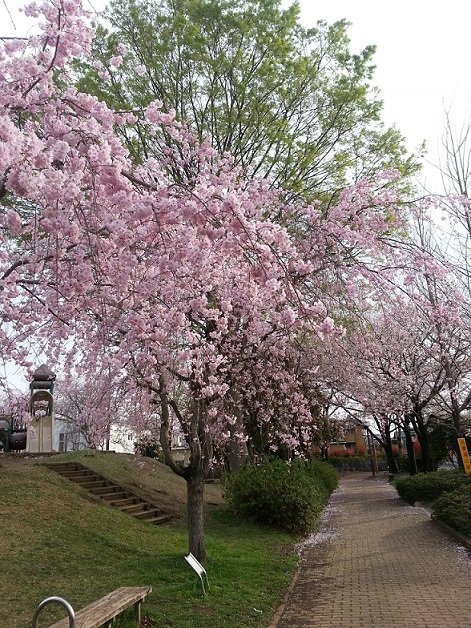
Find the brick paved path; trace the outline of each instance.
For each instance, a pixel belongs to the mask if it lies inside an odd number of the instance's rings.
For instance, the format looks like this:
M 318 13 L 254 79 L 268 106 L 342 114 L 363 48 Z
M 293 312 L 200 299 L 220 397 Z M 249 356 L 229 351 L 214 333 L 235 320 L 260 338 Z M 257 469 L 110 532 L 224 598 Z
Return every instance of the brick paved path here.
M 305 628 L 317 626 L 324 628 L 469 628 L 471 624 L 471 557 L 468 552 L 449 539 L 431 522 L 429 513 L 425 509 L 410 507 L 397 498 L 396 491 L 383 479 L 375 479 L 370 476 L 352 474 L 342 479 L 326 513 L 326 520 L 319 534 L 304 546 L 301 563 L 284 603 L 271 623 L 270 628 Z

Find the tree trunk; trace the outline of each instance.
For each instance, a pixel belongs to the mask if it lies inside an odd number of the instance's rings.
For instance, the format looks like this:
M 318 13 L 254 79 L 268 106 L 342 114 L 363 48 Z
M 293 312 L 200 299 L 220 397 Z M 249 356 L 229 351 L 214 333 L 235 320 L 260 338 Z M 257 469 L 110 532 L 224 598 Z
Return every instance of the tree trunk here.
M 205 474 L 199 469 L 195 474 L 190 474 L 186 477 L 187 485 L 187 504 L 188 526 L 188 543 L 189 551 L 196 557 L 198 561 L 203 562 L 206 560 L 206 553 L 204 537 L 204 515 L 203 511 L 204 501 Z
M 403 425 L 403 428 L 405 435 L 407 455 L 408 457 L 410 475 L 416 475 L 418 472 L 413 445 L 412 437 L 409 428 Z
M 422 469 L 424 473 L 431 472 L 434 470 L 433 463 L 431 456 L 427 429 L 424 425 L 419 425 L 417 432 L 417 437 L 420 444 L 422 456 Z
M 464 471 L 464 462 L 462 458 L 460 448 L 459 449 L 457 438 L 465 436 L 462 430 L 461 421 L 461 411 L 456 398 L 454 391 L 450 390 L 450 394 L 452 402 L 452 415 L 453 425 L 456 433 L 456 437 L 455 441 L 454 450 L 457 456 L 458 466 L 461 471 Z
M 384 434 L 385 438 L 383 445 L 386 454 L 388 465 L 388 469 L 390 474 L 396 474 L 398 471 L 396 460 L 394 456 L 390 431 L 389 425 L 385 430 Z
M 185 434 L 190 451 L 190 460 L 188 465 L 184 466 L 174 460 L 169 444 L 170 434 L 169 407 L 171 406 L 182 426 L 186 424 L 175 402 L 168 400 L 163 378 L 161 378 L 160 402 L 162 411 L 161 416 L 160 441 L 166 462 L 175 473 L 184 478 L 187 483 L 188 550 L 201 562 L 205 561 L 206 557 L 204 538 L 204 527 L 203 504 L 205 480 L 212 455 L 210 438 L 200 424 L 202 404 L 197 400 L 193 404 L 190 426 L 191 431 Z
M 227 462 L 230 473 L 237 472 L 243 469 L 247 462 L 249 454 L 248 453 L 248 449 L 246 443 L 237 441 L 233 434 L 234 434 L 234 428 L 232 425 L 230 429 L 231 433 L 231 439 L 228 445 L 227 454 Z
M 325 445 L 320 445 L 321 455 L 321 459 L 326 462 L 328 461 L 329 448 Z
M 246 441 L 241 441 L 237 438 L 237 434 L 246 433 L 240 399 L 240 396 L 234 391 L 231 395 L 233 401 L 232 406 L 232 412 L 236 419 L 235 424 L 229 426 L 231 437 L 227 447 L 227 461 L 230 472 L 237 472 L 244 468 L 248 459 L 248 449 Z
M 428 429 L 423 419 L 422 407 L 418 403 L 414 405 L 414 410 L 410 417 L 411 422 L 415 430 L 421 449 L 422 471 L 425 473 L 434 471 L 430 449 Z
M 374 454 L 374 444 L 373 440 L 369 431 L 367 431 L 367 440 L 369 453 L 370 457 L 372 474 L 374 476 L 376 476 L 377 471 L 376 460 Z

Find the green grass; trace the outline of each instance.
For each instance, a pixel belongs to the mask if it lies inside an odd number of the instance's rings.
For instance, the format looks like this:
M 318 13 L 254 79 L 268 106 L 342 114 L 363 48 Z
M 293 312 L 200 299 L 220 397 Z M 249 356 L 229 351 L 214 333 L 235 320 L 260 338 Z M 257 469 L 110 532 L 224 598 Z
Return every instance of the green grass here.
M 141 469 L 131 456 L 96 453 L 88 456 L 83 454 L 66 455 L 67 459 L 77 459 L 106 476 L 143 494 L 172 512 L 173 518 L 170 524 L 155 526 L 141 522 L 88 497 L 80 487 L 41 466 L 6 462 L 6 456 L 0 460 L 0 524 L 2 542 L 0 590 L 0 625 L 10 628 L 25 628 L 30 625 L 34 609 L 41 600 L 51 595 L 63 596 L 77 610 L 120 586 L 152 586 L 153 592 L 143 606 L 143 613 L 150 621 L 149 625 L 180 628 L 201 626 L 234 627 L 267 626 L 297 563 L 297 557 L 292 552 L 293 537 L 234 520 L 229 514 L 221 496 L 220 485 L 206 485 L 206 540 L 208 559 L 206 564 L 210 585 L 209 594 L 203 598 L 198 578 L 183 559 L 187 551 L 187 534 L 185 518 L 186 484 L 163 465 L 149 459 Z M 40 614 L 40 626 L 46 626 L 66 614 L 52 604 Z M 125 614 L 121 626 L 133 626 L 132 620 Z

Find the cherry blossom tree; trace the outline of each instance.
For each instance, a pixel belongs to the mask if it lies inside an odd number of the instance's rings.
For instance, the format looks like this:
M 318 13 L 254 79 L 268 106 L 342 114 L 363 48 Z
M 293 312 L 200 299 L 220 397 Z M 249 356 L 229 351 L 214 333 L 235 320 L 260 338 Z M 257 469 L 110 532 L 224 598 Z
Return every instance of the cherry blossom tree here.
M 396 249 L 389 252 L 389 264 L 370 276 L 363 287 L 365 298 L 362 306 L 357 305 L 346 334 L 336 345 L 325 349 L 323 359 L 326 365 L 320 368 L 326 373 L 329 385 L 336 387 L 357 404 L 356 412 L 373 418 L 382 440 L 386 443 L 391 421 L 399 426 L 405 432 L 412 471 L 414 467 L 411 428 L 415 432 L 421 446 L 421 453 L 424 470 L 431 470 L 434 466 L 430 456 L 429 437 L 431 426 L 438 416 L 448 417 L 458 437 L 462 434 L 462 414 L 469 404 L 469 315 L 455 266 L 436 255 L 424 239 L 412 240 L 410 236 L 414 230 L 410 228 L 407 236 L 398 241 Z M 340 361 L 343 368 L 336 368 Z
M 200 144 L 154 101 L 146 110 L 150 141 L 157 143 L 170 134 L 179 150 L 162 148 L 163 159 L 134 164 L 114 131 L 117 124 L 132 124 L 133 113 L 117 113 L 73 87 L 67 63 L 78 55 L 87 54 L 92 36 L 80 4 L 72 0 L 49 0 L 26 10 L 33 16 L 45 15 L 41 33 L 28 41 L 5 42 L 0 59 L 0 74 L 5 85 L 0 100 L 1 167 L 1 257 L 2 337 L 8 358 L 27 365 L 30 342 L 34 341 L 53 363 L 61 358 L 83 378 L 101 370 L 124 374 L 151 395 L 161 418 L 161 443 L 168 465 L 186 480 L 188 488 L 189 548 L 200 560 L 205 558 L 202 511 L 204 480 L 213 459 L 213 444 L 245 439 L 241 399 L 257 402 L 257 421 L 268 425 L 275 417 L 274 446 L 285 443 L 295 450 L 312 418 L 292 369 L 294 344 L 299 333 L 327 336 L 337 332 L 311 285 L 307 299 L 302 290 L 312 270 L 283 227 L 266 219 L 281 200 L 263 181 L 245 183 L 229 159 L 219 159 L 206 143 Z M 190 449 L 190 464 L 177 464 L 168 445 L 171 420 L 179 421 Z M 319 215 L 307 208 L 301 212 L 306 222 L 314 224 Z M 106 402 L 100 408 L 105 431 L 110 420 Z M 293 434 L 292 404 L 296 404 L 297 429 Z M 175 169 L 182 173 L 180 184 L 175 184 Z
M 160 442 L 167 464 L 187 482 L 189 549 L 200 561 L 205 559 L 203 508 L 204 482 L 218 449 L 236 464 L 258 439 L 265 450 L 301 451 L 310 445 L 319 422 L 319 383 L 334 379 L 328 348 L 340 345 L 354 314 L 372 299 L 365 286 L 387 295 L 395 267 L 410 263 L 398 243 L 403 220 L 394 189 L 395 173 L 385 173 L 371 182 L 362 180 L 341 194 L 337 205 L 326 211 L 318 204 L 296 203 L 261 179 L 246 180 L 229 156 L 219 157 L 207 141 L 198 141 L 156 100 L 143 111 L 115 111 L 75 87 L 71 61 L 88 54 L 93 35 L 79 0 L 45 0 L 26 9 L 30 16 L 41 19 L 39 34 L 28 41 L 6 41 L 0 52 L 0 140 L 0 306 L 2 313 L 1 339 L 5 358 L 31 368 L 30 351 L 32 345 L 52 363 L 66 364 L 66 377 L 91 382 L 99 372 L 103 377 L 90 396 L 90 406 L 96 403 L 93 439 L 102 439 L 116 413 L 117 385 L 149 406 L 160 418 Z M 364 398 L 369 370 L 348 386 L 369 411 L 384 410 L 387 389 L 397 393 L 388 407 L 397 409 L 399 392 L 407 389 L 409 379 L 394 362 L 400 334 L 388 344 L 392 356 L 381 354 L 381 332 L 372 335 L 374 368 L 383 368 L 381 399 Z M 123 124 L 128 139 L 137 120 L 145 120 L 146 142 L 153 147 L 148 158 L 134 160 L 120 139 Z M 176 421 L 190 449 L 189 464 L 178 463 L 171 454 L 170 433 Z M 361 336 L 368 328 L 356 332 L 358 365 L 368 345 Z
M 112 376 L 110 369 L 102 368 L 97 373 L 87 372 L 87 380 L 72 377 L 58 381 L 55 396 L 55 415 L 75 438 L 77 442 L 85 442 L 87 447 L 109 449 L 110 440 L 119 441 L 133 434 L 134 441 L 145 442 L 150 441 L 158 431 L 160 420 L 147 390 L 126 379 L 123 373 Z

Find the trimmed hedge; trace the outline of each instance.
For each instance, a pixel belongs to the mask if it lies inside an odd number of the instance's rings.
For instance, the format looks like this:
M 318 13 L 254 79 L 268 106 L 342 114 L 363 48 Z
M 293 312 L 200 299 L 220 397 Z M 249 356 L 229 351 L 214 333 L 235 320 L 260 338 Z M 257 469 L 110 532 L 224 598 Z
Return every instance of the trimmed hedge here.
M 456 470 L 448 471 L 444 470 L 442 471 L 432 472 L 399 479 L 395 482 L 396 489 L 401 498 L 412 505 L 417 501 L 433 502 L 437 499 L 444 493 L 448 493 L 467 483 L 467 477 L 463 472 Z
M 471 484 L 468 482 L 450 493 L 443 493 L 434 503 L 432 507 L 433 515 L 440 521 L 446 524 L 455 530 L 471 538 Z
M 319 461 L 304 461 L 296 458 L 289 464 L 276 458 L 268 460 L 257 466 L 251 465 L 239 472 L 229 474 L 224 477 L 224 492 L 232 511 L 239 516 L 248 518 L 259 524 L 286 531 L 293 534 L 305 534 L 313 530 L 319 521 L 319 517 L 338 481 L 337 473 L 331 466 Z

